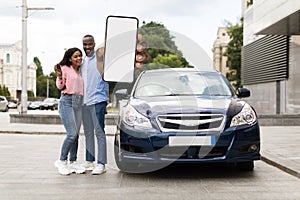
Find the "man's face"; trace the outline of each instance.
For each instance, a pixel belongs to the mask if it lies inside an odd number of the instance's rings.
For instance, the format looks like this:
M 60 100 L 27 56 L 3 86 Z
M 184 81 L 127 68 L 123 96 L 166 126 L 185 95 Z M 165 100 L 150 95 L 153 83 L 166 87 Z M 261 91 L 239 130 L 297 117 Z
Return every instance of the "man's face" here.
M 94 39 L 91 37 L 86 37 L 84 38 L 83 39 L 83 48 L 86 55 L 86 56 L 90 57 L 92 56 L 94 52 L 95 44 Z

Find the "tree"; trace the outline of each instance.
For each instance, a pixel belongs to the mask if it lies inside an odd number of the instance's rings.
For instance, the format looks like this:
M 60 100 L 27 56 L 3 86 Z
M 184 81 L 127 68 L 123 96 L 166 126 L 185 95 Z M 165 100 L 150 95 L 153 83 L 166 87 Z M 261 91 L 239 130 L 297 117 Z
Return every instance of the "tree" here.
M 230 70 L 232 70 L 231 72 L 226 74 L 227 79 L 234 82 L 233 85 L 236 89 L 240 87 L 242 87 L 241 78 L 241 52 L 243 44 L 243 22 L 241 19 L 241 23 L 238 23 L 234 25 L 232 23 L 228 23 L 227 27 L 227 31 L 230 37 L 230 41 L 228 44 L 226 52 L 225 51 L 224 56 L 227 56 L 228 59 L 227 64 Z
M 57 74 L 56 76 L 55 72 L 51 72 L 49 76 L 49 97 L 59 98 L 61 93 L 61 92 L 56 86 L 56 82 Z
M 36 57 L 34 57 L 34 60 L 33 60 L 37 67 L 36 73 L 36 77 L 38 77 L 42 75 L 43 75 L 43 71 L 40 60 Z
M 10 93 L 8 89 L 9 88 L 4 85 L 2 87 L 0 84 L 0 94 L 1 96 L 10 97 Z
M 177 47 L 174 41 L 173 42 L 174 37 L 170 35 L 169 31 L 163 24 L 154 22 L 147 23 L 143 22 L 143 26 L 139 30 L 143 37 L 143 41 L 145 41 L 149 48 L 145 51 L 150 55 L 150 59 L 144 62 L 145 64 L 152 63 L 147 66 L 142 70 L 161 68 L 164 64 L 164 68 L 168 66 L 173 68 L 184 67 L 191 67 L 183 56 L 181 51 Z
M 49 97 L 53 97 L 58 98 L 60 97 L 60 92 L 58 88 L 57 90 L 56 83 L 56 74 L 53 72 L 51 72 L 49 76 L 44 75 L 43 72 L 42 66 L 40 60 L 36 57 L 34 57 L 34 63 L 35 63 L 37 67 L 36 76 L 36 96 L 42 97 L 46 97 L 47 95 L 47 80 L 48 78 L 49 88 Z
M 152 69 L 169 68 L 171 65 L 173 69 L 174 68 L 182 68 L 180 67 L 184 66 L 180 56 L 176 55 L 177 54 L 169 54 L 161 55 L 163 54 L 158 54 L 149 65 L 144 68 L 147 69 Z

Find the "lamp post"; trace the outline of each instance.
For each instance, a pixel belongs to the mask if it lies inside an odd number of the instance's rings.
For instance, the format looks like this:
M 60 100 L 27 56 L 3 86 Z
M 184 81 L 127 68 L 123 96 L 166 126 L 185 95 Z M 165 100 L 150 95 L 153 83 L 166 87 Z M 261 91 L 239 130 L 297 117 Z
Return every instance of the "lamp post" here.
M 28 10 L 54 10 L 54 8 L 28 8 L 27 5 L 27 0 L 22 0 L 22 64 L 21 62 L 22 68 L 22 83 L 21 102 L 20 113 L 22 114 L 26 114 L 27 112 L 27 67 L 27 26 Z
M 50 91 L 49 84 L 49 78 L 53 78 L 52 77 L 51 75 L 47 75 L 47 86 L 46 91 L 47 89 L 46 93 L 46 97 L 49 98 L 49 89 Z

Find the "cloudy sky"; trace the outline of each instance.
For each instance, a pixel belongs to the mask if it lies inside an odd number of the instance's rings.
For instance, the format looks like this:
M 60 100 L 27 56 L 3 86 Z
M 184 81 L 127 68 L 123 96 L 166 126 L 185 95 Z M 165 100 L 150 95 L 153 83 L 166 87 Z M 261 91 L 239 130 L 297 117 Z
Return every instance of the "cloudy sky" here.
M 140 22 L 145 21 L 147 23 L 151 21 L 159 22 L 165 25 L 165 27 L 171 31 L 181 34 L 195 42 L 203 48 L 210 58 L 212 55 L 211 50 L 217 33 L 218 27 L 225 26 L 226 22 L 238 23 L 241 16 L 241 0 L 145 0 L 86 0 L 82 1 L 66 0 L 27 0 L 27 8 L 52 7 L 56 10 L 48 11 L 38 11 L 30 10 L 27 23 L 28 29 L 28 64 L 32 62 L 34 55 L 40 59 L 45 74 L 49 74 L 52 69 L 54 64 L 61 60 L 65 48 L 76 47 L 82 48 L 81 40 L 84 35 L 91 34 L 95 36 L 97 45 L 104 41 L 105 21 L 108 15 L 112 15 L 133 16 L 138 18 Z M 7 44 L 14 43 L 22 39 L 22 0 L 1 0 L 0 9 L 0 44 Z

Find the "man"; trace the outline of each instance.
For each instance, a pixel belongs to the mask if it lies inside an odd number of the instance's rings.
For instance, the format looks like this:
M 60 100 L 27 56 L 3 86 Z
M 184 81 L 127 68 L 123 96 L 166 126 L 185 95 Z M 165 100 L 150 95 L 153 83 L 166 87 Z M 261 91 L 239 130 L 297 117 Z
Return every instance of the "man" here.
M 102 77 L 97 67 L 97 62 L 102 62 L 96 59 L 95 44 L 94 37 L 91 35 L 85 35 L 82 40 L 83 44 L 83 48 L 86 55 L 84 59 L 82 64 L 81 69 L 82 76 L 84 80 L 84 84 L 83 117 L 83 124 L 84 132 L 86 140 L 86 162 L 82 165 L 88 170 L 92 170 L 92 174 L 97 175 L 101 174 L 105 172 L 105 165 L 107 162 L 107 158 L 106 139 L 104 127 L 104 123 L 106 108 L 108 100 L 109 91 L 109 87 L 107 82 L 103 81 Z M 94 132 L 97 139 L 98 153 L 97 160 L 97 164 L 94 168 L 95 155 L 95 151 Z

